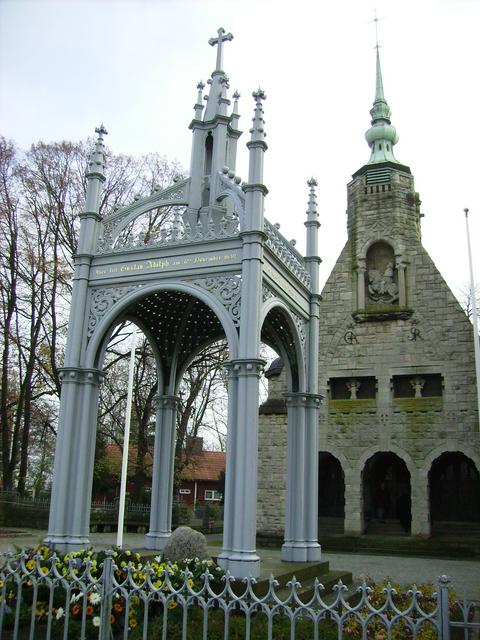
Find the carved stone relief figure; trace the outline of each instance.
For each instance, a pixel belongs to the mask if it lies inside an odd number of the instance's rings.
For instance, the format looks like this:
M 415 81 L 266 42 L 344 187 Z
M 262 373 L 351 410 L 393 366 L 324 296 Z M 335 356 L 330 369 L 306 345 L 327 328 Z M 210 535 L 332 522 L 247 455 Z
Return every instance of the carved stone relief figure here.
M 395 259 L 392 247 L 384 242 L 378 242 L 371 246 L 367 254 L 366 282 L 367 304 L 393 304 L 397 302 L 399 298 L 398 275 L 395 265 Z

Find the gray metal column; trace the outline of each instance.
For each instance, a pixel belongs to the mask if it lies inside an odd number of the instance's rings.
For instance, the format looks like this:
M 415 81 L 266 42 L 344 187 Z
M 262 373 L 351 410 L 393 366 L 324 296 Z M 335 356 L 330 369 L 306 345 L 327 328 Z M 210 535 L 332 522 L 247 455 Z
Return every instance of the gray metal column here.
M 90 268 L 100 225 L 99 202 L 102 186 L 104 182 L 105 153 L 103 136 L 107 133 L 103 125 L 96 130 L 98 138 L 89 159 L 86 175 L 87 185 L 85 211 L 79 216 L 81 221 L 77 253 L 74 259 L 75 267 L 67 342 L 65 353 L 65 366 L 61 369 L 62 385 L 50 508 L 49 529 L 45 542 L 61 551 L 66 551 L 88 546 L 89 521 L 94 458 L 99 385 L 102 375 L 101 371 L 84 367 L 82 362 L 86 340 L 86 330 Z
M 257 578 L 260 574 L 260 559 L 256 552 L 256 508 L 257 486 L 258 424 L 258 395 L 259 379 L 266 361 L 259 359 L 239 359 L 229 362 L 237 379 L 236 417 L 228 428 L 225 504 L 229 506 L 225 518 L 224 548 L 218 559 L 220 565 L 236 577 L 245 577 L 249 575 Z M 229 388 L 229 398 L 231 393 Z
M 260 89 L 253 94 L 256 106 L 250 140 L 247 144 L 249 151 L 249 181 L 243 188 L 246 195 L 245 208 L 245 224 L 241 233 L 242 241 L 242 284 L 241 317 L 239 344 L 239 358 L 230 362 L 235 379 L 236 399 L 232 400 L 235 411 L 228 435 L 225 504 L 232 504 L 227 513 L 227 531 L 223 538 L 225 546 L 219 558 L 220 565 L 231 572 L 235 577 L 260 576 L 260 559 L 256 552 L 256 521 L 259 381 L 265 362 L 260 357 L 260 312 L 262 296 L 262 270 L 264 234 L 264 200 L 267 190 L 263 183 L 263 159 L 266 149 L 262 101 L 266 96 Z
M 162 550 L 171 534 L 174 467 L 176 428 L 176 418 L 179 398 L 172 395 L 159 395 L 155 397 L 156 408 L 156 422 L 152 482 L 150 526 L 149 532 L 145 536 L 145 548 Z
M 285 541 L 282 547 L 281 556 L 283 561 L 302 562 L 307 560 L 305 520 L 305 484 L 306 480 L 305 467 L 306 445 L 305 416 L 305 393 L 287 393 L 286 398 L 288 413 L 287 460 L 286 495 L 285 526 Z
M 103 373 L 95 369 L 66 368 L 61 369 L 62 381 L 61 405 L 55 457 L 54 478 L 52 489 L 48 535 L 45 539 L 45 543 L 63 552 L 82 548 L 89 545 L 89 527 L 95 444 L 99 386 Z
M 237 417 L 238 405 L 237 401 L 238 387 L 237 369 L 229 362 L 225 366 L 228 372 L 228 405 L 227 428 L 226 465 L 224 510 L 223 531 L 223 545 L 220 563 L 228 564 L 228 559 L 233 547 L 233 533 L 234 529 L 233 506 L 233 500 L 226 498 L 234 495 L 234 487 L 233 480 L 236 474 L 236 457 L 233 452 L 236 451 L 237 425 Z
M 305 529 L 306 561 L 311 562 L 321 560 L 321 548 L 318 542 L 318 456 L 319 449 L 318 440 L 319 439 L 318 428 L 319 423 L 318 418 L 321 396 L 313 394 L 306 394 L 305 399 L 305 491 L 304 495 L 305 505 Z

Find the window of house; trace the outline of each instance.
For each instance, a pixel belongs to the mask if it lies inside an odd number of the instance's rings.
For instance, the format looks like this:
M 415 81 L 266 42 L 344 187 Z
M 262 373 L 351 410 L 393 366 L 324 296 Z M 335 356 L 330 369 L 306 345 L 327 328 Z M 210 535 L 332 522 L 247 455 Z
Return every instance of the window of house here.
M 205 490 L 204 495 L 204 500 L 209 501 L 219 501 L 222 499 L 222 495 L 219 491 L 215 490 Z
M 358 376 L 350 377 L 332 378 L 329 380 L 330 394 L 330 398 L 333 400 L 350 399 L 367 399 L 376 397 L 376 377 Z
M 403 398 L 441 397 L 443 393 L 443 379 L 441 374 L 417 374 L 413 375 L 403 375 L 393 376 L 393 393 L 394 397 Z

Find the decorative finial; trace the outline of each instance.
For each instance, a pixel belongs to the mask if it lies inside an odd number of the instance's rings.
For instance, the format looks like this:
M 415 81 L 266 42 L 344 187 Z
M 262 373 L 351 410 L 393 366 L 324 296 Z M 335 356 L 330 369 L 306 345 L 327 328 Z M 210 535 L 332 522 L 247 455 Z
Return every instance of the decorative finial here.
M 374 13 L 375 17 L 374 18 L 370 23 L 375 23 L 375 33 L 376 43 L 375 48 L 378 52 L 379 47 L 380 47 L 378 39 L 378 23 L 379 21 L 385 19 L 383 18 L 378 18 L 377 13 L 376 7 L 375 6 Z
M 226 33 L 224 29 L 220 27 L 217 32 L 218 36 L 215 38 L 210 38 L 208 42 L 212 46 L 218 45 L 216 63 L 216 71 L 222 71 L 223 61 L 223 42 L 233 40 L 233 36 L 232 33 Z
M 372 164 L 382 162 L 391 162 L 398 163 L 393 151 L 393 147 L 398 141 L 398 136 L 395 128 L 390 121 L 391 111 L 384 95 L 382 72 L 380 62 L 379 49 L 377 45 L 376 50 L 376 74 L 375 97 L 372 109 L 370 110 L 371 122 L 371 128 L 366 132 L 365 136 L 371 150 L 371 154 L 368 164 Z
M 264 129 L 263 108 L 262 101 L 266 99 L 266 95 L 264 91 L 260 88 L 256 89 L 258 90 L 251 93 L 256 103 L 255 112 L 254 110 L 253 125 L 250 130 L 251 136 L 251 141 L 264 141 L 266 134 Z
M 95 133 L 97 133 L 100 139 L 101 137 L 102 139 L 103 135 L 108 135 L 108 132 L 105 127 L 103 123 L 100 126 L 95 129 Z
M 204 107 L 202 102 L 203 98 L 203 90 L 205 86 L 205 84 L 201 81 L 197 84 L 197 88 L 198 92 L 196 104 L 194 105 L 195 113 L 195 118 L 197 119 L 201 119 L 202 112 Z
M 258 103 L 266 99 L 266 95 L 264 91 L 259 87 L 257 90 L 252 93 L 252 95 L 256 101 Z
M 105 150 L 103 136 L 108 134 L 108 133 L 103 123 L 95 129 L 95 133 L 97 133 L 98 137 L 93 149 L 89 156 L 87 167 L 86 176 L 88 179 L 93 178 L 98 178 L 104 181 L 105 179 L 104 173 L 106 161 L 105 156 Z
M 312 177 L 306 182 L 310 189 L 308 202 L 307 215 L 309 220 L 315 219 L 318 217 L 317 206 L 316 194 L 315 189 L 318 185 L 318 181 L 313 177 Z

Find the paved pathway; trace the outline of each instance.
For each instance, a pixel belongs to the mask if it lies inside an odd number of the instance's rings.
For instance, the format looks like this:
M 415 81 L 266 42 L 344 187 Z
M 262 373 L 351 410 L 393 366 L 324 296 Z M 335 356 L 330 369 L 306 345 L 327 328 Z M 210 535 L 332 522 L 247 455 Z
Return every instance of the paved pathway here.
M 330 569 L 351 571 L 356 580 L 365 575 L 376 580 L 389 579 L 402 583 L 419 583 L 427 581 L 436 581 L 439 576 L 445 574 L 450 577 L 459 597 L 465 594 L 470 599 L 480 601 L 480 562 L 476 561 L 394 556 L 387 556 L 346 553 L 332 553 L 324 552 L 321 559 L 330 561 Z M 16 547 L 32 546 L 45 538 L 46 532 L 37 530 L 22 530 L 22 535 L 10 534 L 4 528 L 0 533 L 0 552 L 9 550 L 14 551 Z M 278 567 L 280 560 L 280 551 L 273 549 L 259 549 L 258 553 L 262 558 L 262 573 L 268 573 L 271 568 Z M 116 533 L 100 533 L 90 535 L 93 548 L 105 548 L 116 543 Z M 144 549 L 144 534 L 124 534 L 124 545 L 139 550 Z M 212 555 L 218 554 L 222 538 L 217 535 L 207 536 Z

